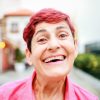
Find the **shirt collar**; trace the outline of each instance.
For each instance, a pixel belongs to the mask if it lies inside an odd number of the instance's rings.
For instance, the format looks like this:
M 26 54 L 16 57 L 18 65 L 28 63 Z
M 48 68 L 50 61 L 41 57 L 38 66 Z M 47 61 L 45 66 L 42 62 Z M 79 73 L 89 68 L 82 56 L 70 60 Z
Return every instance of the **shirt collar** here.
M 66 79 L 66 83 L 65 92 L 65 99 L 63 100 L 77 100 L 75 94 L 73 85 L 71 81 L 67 75 Z M 27 97 L 29 98 L 29 100 L 33 99 L 31 100 L 35 100 L 35 97 L 34 90 L 32 90 L 32 84 L 35 79 L 36 75 L 36 71 L 34 71 L 33 75 L 27 80 L 26 87 L 27 85 L 26 89 L 28 94 L 27 93 Z M 31 95 L 28 95 L 29 94 Z
M 36 72 L 34 71 L 31 77 L 26 80 L 27 82 L 26 81 L 26 86 L 25 91 L 27 91 L 27 94 L 25 95 L 27 99 L 28 97 L 28 100 L 35 100 L 35 96 L 32 86 L 32 84 L 35 78 L 36 74 Z
M 72 83 L 68 76 L 66 78 L 66 82 L 65 95 L 65 100 L 77 100 L 77 97 L 76 99 L 74 88 Z

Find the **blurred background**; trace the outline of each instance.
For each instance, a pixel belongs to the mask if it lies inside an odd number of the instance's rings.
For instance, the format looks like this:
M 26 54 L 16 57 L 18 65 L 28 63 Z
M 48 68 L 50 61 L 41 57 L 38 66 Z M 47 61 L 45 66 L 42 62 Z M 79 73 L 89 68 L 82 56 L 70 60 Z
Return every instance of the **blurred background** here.
M 69 14 L 72 19 L 76 24 L 78 31 L 79 52 L 79 54 L 75 61 L 74 66 L 75 66 L 72 71 L 70 75 L 71 79 L 78 84 L 96 95 L 100 98 L 100 27 L 100 19 L 99 21 L 100 15 L 100 11 L 99 13 L 100 5 L 100 1 L 98 0 L 58 0 L 42 0 L 42 3 L 41 0 L 0 0 L 0 85 L 1 85 L 8 82 L 25 78 L 32 74 L 34 68 L 28 65 L 25 58 L 25 49 L 26 45 L 22 37 L 24 28 L 27 24 L 32 14 L 43 8 L 51 8 L 51 7 L 62 11 L 68 14 Z

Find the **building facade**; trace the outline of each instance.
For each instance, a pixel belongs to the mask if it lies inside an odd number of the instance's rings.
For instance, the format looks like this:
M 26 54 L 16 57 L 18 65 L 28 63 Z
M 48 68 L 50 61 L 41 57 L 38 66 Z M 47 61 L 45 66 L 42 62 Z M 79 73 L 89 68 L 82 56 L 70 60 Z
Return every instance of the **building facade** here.
M 91 53 L 100 54 L 100 40 L 99 42 L 95 42 L 90 44 L 86 44 L 85 47 L 85 52 L 87 53 Z
M 2 19 L 1 24 L 2 22 L 1 26 L 2 32 L 2 41 L 4 41 L 6 45 L 4 49 L 2 49 L 2 71 L 6 71 L 7 69 L 11 69 L 12 65 L 13 67 L 14 61 L 14 55 L 15 57 L 14 52 L 16 48 L 19 48 L 23 53 L 25 49 L 25 43 L 23 39 L 23 30 L 29 20 L 30 16 L 34 13 L 32 11 L 25 9 L 19 9 L 19 10 L 12 12 L 5 13 L 3 18 Z

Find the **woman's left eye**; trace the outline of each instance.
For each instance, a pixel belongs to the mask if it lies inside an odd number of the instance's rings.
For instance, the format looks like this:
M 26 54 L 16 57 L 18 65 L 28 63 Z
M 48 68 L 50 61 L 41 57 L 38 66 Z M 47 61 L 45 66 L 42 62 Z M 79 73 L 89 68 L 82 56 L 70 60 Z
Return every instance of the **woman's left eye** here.
M 65 32 L 61 32 L 59 35 L 60 40 L 61 39 L 63 39 L 67 38 L 68 34 Z

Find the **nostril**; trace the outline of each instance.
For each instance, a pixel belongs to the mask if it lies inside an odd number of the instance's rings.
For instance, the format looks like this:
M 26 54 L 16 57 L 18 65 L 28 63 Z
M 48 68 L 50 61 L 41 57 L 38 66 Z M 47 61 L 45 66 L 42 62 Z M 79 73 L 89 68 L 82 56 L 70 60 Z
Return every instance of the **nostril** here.
M 48 50 L 53 51 L 55 51 L 59 49 L 59 47 L 55 46 L 56 47 L 51 47 L 51 45 L 48 49 Z
M 53 45 L 48 45 L 48 50 L 53 51 L 57 50 L 61 47 L 59 45 L 51 44 Z

